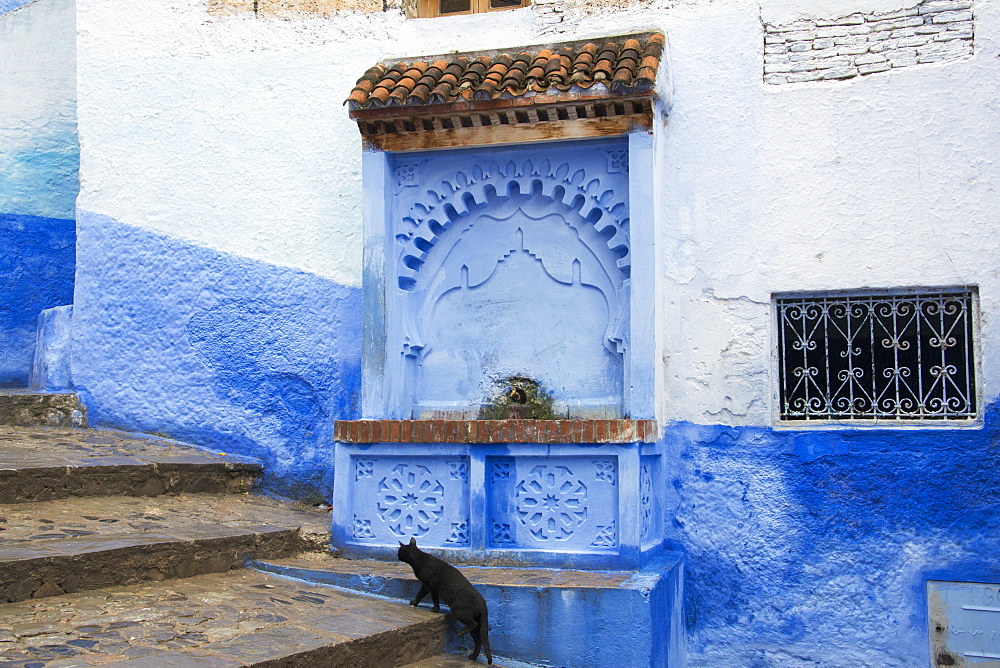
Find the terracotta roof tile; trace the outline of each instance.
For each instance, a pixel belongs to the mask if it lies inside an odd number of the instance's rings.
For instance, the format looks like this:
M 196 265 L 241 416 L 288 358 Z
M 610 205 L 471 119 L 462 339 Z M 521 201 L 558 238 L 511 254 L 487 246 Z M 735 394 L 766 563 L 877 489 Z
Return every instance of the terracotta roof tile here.
M 653 33 L 524 49 L 517 53 L 464 54 L 427 61 L 398 62 L 390 66 L 378 64 L 368 70 L 358 81 L 346 101 L 351 110 L 374 109 L 390 106 L 414 107 L 445 104 L 466 100 L 490 100 L 521 97 L 534 93 L 565 98 L 602 82 L 615 95 L 649 93 L 654 85 L 665 43 L 663 33 Z

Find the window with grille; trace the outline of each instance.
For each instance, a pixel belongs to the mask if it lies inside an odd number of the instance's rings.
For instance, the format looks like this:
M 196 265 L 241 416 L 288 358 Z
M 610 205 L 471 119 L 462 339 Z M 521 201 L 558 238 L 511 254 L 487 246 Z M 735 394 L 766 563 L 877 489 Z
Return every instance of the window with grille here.
M 529 5 L 529 0 L 419 0 L 418 17 L 431 17 L 490 12 L 521 7 Z
M 780 419 L 790 421 L 830 421 L 853 420 L 930 421 L 972 420 L 977 417 L 977 401 L 974 344 L 974 290 L 962 288 L 915 292 L 791 295 L 776 296 Z

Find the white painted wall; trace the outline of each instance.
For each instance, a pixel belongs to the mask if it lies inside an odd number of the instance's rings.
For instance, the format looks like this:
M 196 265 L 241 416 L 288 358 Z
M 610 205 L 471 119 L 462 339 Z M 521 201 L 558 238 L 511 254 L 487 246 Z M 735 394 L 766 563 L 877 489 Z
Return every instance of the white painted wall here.
M 996 353 L 1000 246 L 1000 164 L 1000 105 L 996 104 L 1000 67 L 1000 3 L 977 2 L 976 55 L 970 60 L 912 67 L 844 82 L 774 86 L 762 84 L 762 19 L 780 23 L 796 19 L 806 4 L 812 17 L 898 9 L 901 0 L 827 0 L 811 2 L 728 0 L 652 3 L 595 14 L 571 12 L 555 27 L 531 8 L 481 16 L 406 21 L 397 13 L 286 20 L 246 15 L 215 19 L 198 0 L 80 0 L 80 128 L 83 146 L 81 207 L 243 256 L 304 269 L 349 285 L 361 285 L 361 150 L 357 131 L 341 104 L 359 75 L 379 58 L 504 47 L 657 29 L 668 34 L 672 109 L 658 133 L 658 254 L 661 370 L 658 399 L 660 419 L 741 425 L 772 425 L 770 296 L 773 291 L 845 288 L 978 284 L 982 302 L 983 387 L 987 400 L 1000 395 L 1000 354 Z
M 775 86 L 760 84 L 760 23 L 728 2 L 699 9 L 697 19 L 670 33 L 674 104 L 663 132 L 662 270 L 666 280 L 662 305 L 664 370 L 661 416 L 703 423 L 771 425 L 771 293 L 778 291 L 979 284 L 982 308 L 982 384 L 987 401 L 1000 394 L 1000 334 L 998 330 L 1000 233 L 1000 106 L 996 101 L 1000 78 L 1000 5 L 977 2 L 976 53 L 971 60 L 907 68 L 844 82 Z
M 381 58 L 523 45 L 538 41 L 631 32 L 658 25 L 657 13 L 625 13 L 612 22 L 596 20 L 567 25 L 568 33 L 542 37 L 548 25 L 531 9 L 428 20 L 405 20 L 401 13 L 349 14 L 327 18 L 305 16 L 293 20 L 247 14 L 218 18 L 208 15 L 206 0 L 79 0 L 79 124 L 83 143 L 80 208 L 251 258 L 301 268 L 349 285 L 361 285 L 361 137 L 342 104 L 359 76 Z
M 37 0 L 14 9 L 14 3 L 0 3 L 0 212 L 68 219 L 73 218 L 77 173 L 75 50 L 75 13 L 73 0 Z

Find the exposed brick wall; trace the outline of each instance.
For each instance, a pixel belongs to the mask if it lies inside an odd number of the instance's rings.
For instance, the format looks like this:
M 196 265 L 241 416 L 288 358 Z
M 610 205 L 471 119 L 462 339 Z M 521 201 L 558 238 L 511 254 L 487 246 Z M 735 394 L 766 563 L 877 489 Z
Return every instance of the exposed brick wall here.
M 832 20 L 806 20 L 784 25 L 765 24 L 764 67 L 764 82 L 771 84 L 783 84 L 809 81 L 846 79 L 913 65 L 957 59 L 972 55 L 974 30 L 973 3 L 967 0 L 926 0 L 914 7 L 886 14 L 856 14 Z
M 658 435 L 656 420 L 617 419 L 583 419 L 533 420 L 341 420 L 335 422 L 334 438 L 338 441 L 352 443 L 376 443 L 380 442 L 409 443 L 617 443 L 656 442 Z

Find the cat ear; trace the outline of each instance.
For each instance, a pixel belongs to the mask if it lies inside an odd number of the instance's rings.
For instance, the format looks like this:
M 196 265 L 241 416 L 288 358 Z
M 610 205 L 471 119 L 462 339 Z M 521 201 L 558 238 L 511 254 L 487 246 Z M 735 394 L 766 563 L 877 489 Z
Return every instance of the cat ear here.
M 399 541 L 398 541 L 401 548 L 402 547 L 406 545 L 403 542 Z
M 416 546 L 416 544 L 415 537 L 411 537 L 409 544 L 411 546 L 417 547 Z

